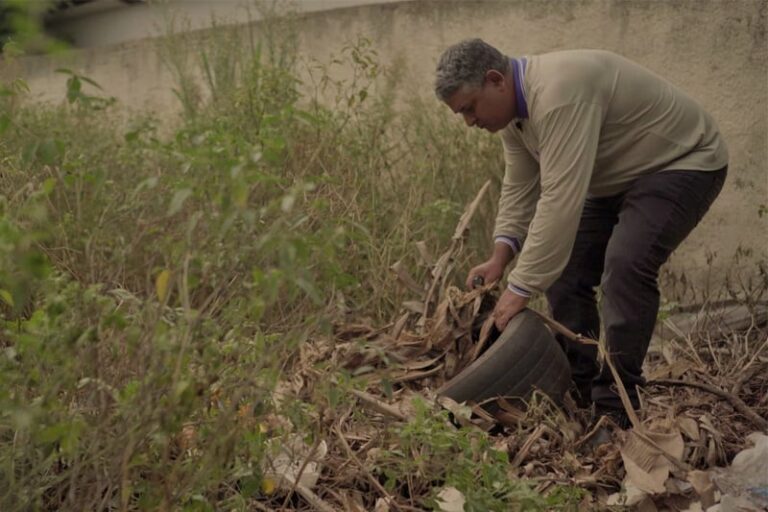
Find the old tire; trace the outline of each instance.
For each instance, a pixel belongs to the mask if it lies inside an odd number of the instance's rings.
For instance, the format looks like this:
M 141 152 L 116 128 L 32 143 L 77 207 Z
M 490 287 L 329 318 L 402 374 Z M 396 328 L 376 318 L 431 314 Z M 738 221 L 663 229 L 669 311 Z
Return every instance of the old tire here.
M 446 396 L 458 402 L 470 401 L 477 402 L 499 396 L 519 398 L 525 400 L 529 398 L 534 389 L 541 390 L 556 402 L 560 401 L 571 383 L 570 368 L 566 356 L 550 331 L 533 312 L 525 310 L 514 317 L 496 341 L 476 360 L 438 390 L 439 395 Z

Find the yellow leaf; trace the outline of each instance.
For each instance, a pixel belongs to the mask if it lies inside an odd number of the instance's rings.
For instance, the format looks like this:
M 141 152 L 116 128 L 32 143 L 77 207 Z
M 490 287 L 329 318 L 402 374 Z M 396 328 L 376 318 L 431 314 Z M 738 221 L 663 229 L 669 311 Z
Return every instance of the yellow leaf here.
M 262 492 L 267 495 L 270 495 L 274 493 L 276 489 L 276 483 L 274 479 L 266 477 L 262 481 Z
M 167 296 L 168 292 L 169 283 L 171 275 L 170 270 L 164 268 L 158 275 L 155 283 L 156 289 L 156 293 L 159 301 L 164 302 Z
M 14 307 L 14 301 L 12 296 L 8 291 L 4 289 L 0 289 L 0 298 L 4 302 L 10 307 Z

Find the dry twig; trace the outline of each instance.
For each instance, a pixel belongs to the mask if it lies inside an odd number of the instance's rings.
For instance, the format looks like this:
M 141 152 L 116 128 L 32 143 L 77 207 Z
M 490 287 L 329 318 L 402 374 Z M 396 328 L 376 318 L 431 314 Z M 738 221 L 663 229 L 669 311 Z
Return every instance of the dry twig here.
M 409 419 L 398 409 L 380 400 L 368 393 L 356 390 L 350 391 L 354 395 L 366 405 L 375 411 L 405 422 Z
M 649 383 L 654 384 L 672 386 L 684 386 L 697 388 L 716 395 L 726 400 L 740 413 L 751 421 L 763 431 L 768 431 L 768 421 L 757 414 L 745 403 L 738 397 L 721 389 L 703 383 L 666 379 L 659 379 Z
M 395 508 L 401 511 L 400 507 L 393 498 L 363 465 L 352 450 L 345 438 L 339 429 L 337 427 L 333 429 L 340 441 L 342 446 L 350 459 L 354 462 L 363 473 L 372 486 L 377 489 L 387 502 Z
M 321 512 L 338 512 L 336 509 L 323 500 L 311 490 L 298 482 L 298 479 L 294 479 L 288 474 L 282 476 L 288 483 L 294 487 L 295 491 L 305 499 L 308 503 Z

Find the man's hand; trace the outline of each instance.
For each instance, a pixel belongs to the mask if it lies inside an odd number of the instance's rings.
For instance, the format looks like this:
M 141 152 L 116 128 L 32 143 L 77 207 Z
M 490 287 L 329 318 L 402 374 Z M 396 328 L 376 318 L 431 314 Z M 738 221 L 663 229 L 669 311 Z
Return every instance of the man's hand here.
M 507 289 L 506 289 L 500 297 L 492 314 L 494 318 L 494 322 L 497 329 L 502 332 L 512 318 L 526 307 L 529 301 L 529 298 L 518 295 Z
M 474 286 L 475 278 L 481 277 L 484 284 L 489 284 L 498 281 L 502 276 L 507 265 L 511 262 L 514 257 L 513 249 L 505 243 L 501 242 L 495 242 L 493 252 L 490 258 L 485 262 L 471 269 L 466 280 L 466 287 L 471 290 Z
M 502 276 L 505 267 L 504 263 L 496 259 L 492 258 L 487 261 L 471 269 L 466 280 L 466 287 L 471 290 L 474 286 L 474 279 L 477 277 L 482 277 L 483 283 L 489 284 L 498 281 Z

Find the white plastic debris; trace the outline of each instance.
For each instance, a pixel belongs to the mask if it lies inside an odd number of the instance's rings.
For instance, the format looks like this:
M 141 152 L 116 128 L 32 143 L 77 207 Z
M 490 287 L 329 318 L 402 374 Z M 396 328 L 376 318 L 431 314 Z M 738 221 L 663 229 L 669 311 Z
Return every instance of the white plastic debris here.
M 719 511 L 724 512 L 731 510 L 748 511 L 752 510 L 761 511 L 768 509 L 768 436 L 764 434 L 755 432 L 747 436 L 747 440 L 752 442 L 755 446 L 743 450 L 736 455 L 730 467 L 726 469 L 716 468 L 713 471 L 712 479 L 723 495 L 721 501 Z

